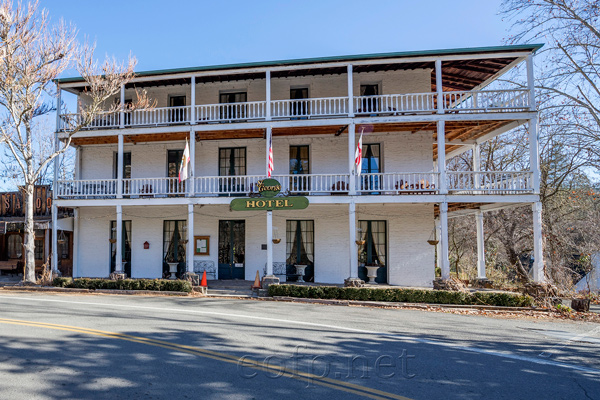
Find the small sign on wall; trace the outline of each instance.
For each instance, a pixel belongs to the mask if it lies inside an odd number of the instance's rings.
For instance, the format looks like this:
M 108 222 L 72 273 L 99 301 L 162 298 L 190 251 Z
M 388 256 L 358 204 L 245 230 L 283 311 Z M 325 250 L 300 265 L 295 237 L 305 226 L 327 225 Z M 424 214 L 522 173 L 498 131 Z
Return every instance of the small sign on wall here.
M 209 255 L 210 236 L 195 236 L 194 239 L 194 255 L 207 256 Z

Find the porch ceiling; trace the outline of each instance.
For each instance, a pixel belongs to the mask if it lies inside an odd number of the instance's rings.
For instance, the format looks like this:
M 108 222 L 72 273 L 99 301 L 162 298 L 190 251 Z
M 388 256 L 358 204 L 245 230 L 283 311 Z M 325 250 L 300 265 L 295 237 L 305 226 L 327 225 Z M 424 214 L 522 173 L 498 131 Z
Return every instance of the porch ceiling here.
M 480 208 L 486 205 L 492 203 L 449 203 L 448 206 L 448 211 L 449 213 L 457 211 L 470 209 L 475 210 Z M 439 208 L 439 204 L 434 204 L 434 215 L 436 218 L 439 216 L 440 212 Z
M 460 141 L 475 140 L 514 121 L 511 120 L 481 120 L 479 121 L 447 121 L 445 125 L 446 141 Z M 407 132 L 432 131 L 433 157 L 437 160 L 436 127 L 436 121 L 427 122 L 384 123 L 369 125 L 369 132 L 377 133 L 390 132 Z M 265 128 L 254 128 L 252 129 L 237 129 L 202 131 L 196 132 L 196 140 L 261 139 L 265 137 Z M 347 125 L 331 125 L 325 126 L 283 127 L 273 129 L 273 137 L 313 135 L 336 135 L 347 134 Z M 134 144 L 148 142 L 183 141 L 190 136 L 188 131 L 180 132 L 138 134 L 132 135 L 124 134 L 124 142 Z M 81 137 L 71 139 L 74 146 L 86 145 L 118 144 L 118 135 L 105 135 L 107 136 Z M 455 145 L 447 144 L 446 154 L 461 147 L 461 145 Z M 360 124 L 356 129 L 357 134 L 360 133 Z

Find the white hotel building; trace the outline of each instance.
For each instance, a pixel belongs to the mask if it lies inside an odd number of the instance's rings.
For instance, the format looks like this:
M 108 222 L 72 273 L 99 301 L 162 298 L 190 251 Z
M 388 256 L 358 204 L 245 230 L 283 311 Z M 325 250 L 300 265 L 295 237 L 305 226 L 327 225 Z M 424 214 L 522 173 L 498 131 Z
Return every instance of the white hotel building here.
M 448 217 L 453 215 L 477 215 L 479 252 L 478 277 L 485 278 L 483 212 L 527 203 L 533 207 L 534 253 L 534 280 L 544 280 L 539 193 L 539 155 L 532 57 L 540 44 L 332 57 L 139 72 L 114 100 L 126 104 L 135 98 L 135 89 L 144 89 L 156 103 L 155 108 L 100 115 L 88 128 L 72 136 L 76 154 L 75 179 L 55 182 L 53 206 L 74 208 L 73 276 L 80 277 L 104 277 L 122 269 L 132 278 L 162 278 L 168 270 L 167 261 L 178 263 L 179 273 L 206 270 L 213 279 L 254 279 L 257 270 L 265 275 L 268 258 L 282 280 L 296 278 L 294 264 L 307 265 L 304 280 L 338 284 L 350 277 L 366 278 L 366 265 L 379 265 L 376 281 L 401 286 L 431 286 L 435 276 L 436 256 L 443 278 L 451 274 L 448 256 Z M 479 145 L 523 124 L 529 126 L 530 171 L 480 171 Z M 231 211 L 231 199 L 256 194 L 258 181 L 266 177 L 268 145 L 272 138 L 274 161 L 273 177 L 281 183 L 283 193 L 308 197 L 309 207 L 302 210 L 274 210 L 270 220 L 265 211 Z M 513 90 L 490 90 L 485 87 L 521 63 L 526 63 L 527 79 L 522 88 Z M 454 172 L 445 170 L 449 158 L 470 150 L 474 151 L 472 171 Z M 63 90 L 77 95 L 79 103 L 85 103 L 85 82 L 80 78 L 59 79 L 59 99 Z M 187 139 L 191 147 L 190 178 L 181 184 L 176 176 Z M 363 135 L 363 159 L 361 175 L 354 170 L 354 155 L 361 131 Z M 65 120 L 77 116 L 58 113 L 57 134 L 59 141 L 67 136 Z M 434 228 L 439 244 L 430 245 Z M 197 238 L 207 247 L 196 248 Z M 58 249 L 54 238 L 53 255 Z

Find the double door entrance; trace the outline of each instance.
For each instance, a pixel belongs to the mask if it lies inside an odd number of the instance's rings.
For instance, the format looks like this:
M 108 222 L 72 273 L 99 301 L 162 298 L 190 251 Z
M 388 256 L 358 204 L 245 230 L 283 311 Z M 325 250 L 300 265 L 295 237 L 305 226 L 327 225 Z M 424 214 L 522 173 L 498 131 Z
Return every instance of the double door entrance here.
M 245 220 L 219 220 L 219 243 L 218 266 L 218 276 L 220 280 L 237 279 L 245 279 Z

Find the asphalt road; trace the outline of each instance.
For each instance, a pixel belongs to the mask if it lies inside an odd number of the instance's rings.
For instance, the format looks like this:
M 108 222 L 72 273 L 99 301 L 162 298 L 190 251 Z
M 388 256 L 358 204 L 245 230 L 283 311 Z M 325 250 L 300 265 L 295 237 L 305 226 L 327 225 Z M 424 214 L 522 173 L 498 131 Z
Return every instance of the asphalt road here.
M 600 324 L 481 317 L 428 312 L 221 299 L 83 295 L 57 295 L 22 293 L 0 293 L 0 399 L 285 399 L 489 399 L 600 399 Z

